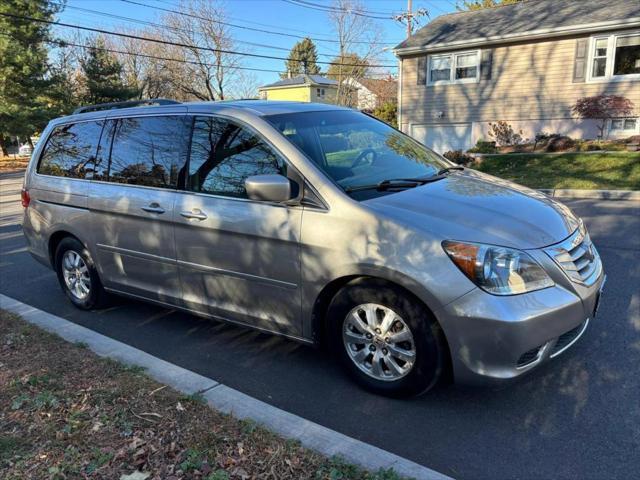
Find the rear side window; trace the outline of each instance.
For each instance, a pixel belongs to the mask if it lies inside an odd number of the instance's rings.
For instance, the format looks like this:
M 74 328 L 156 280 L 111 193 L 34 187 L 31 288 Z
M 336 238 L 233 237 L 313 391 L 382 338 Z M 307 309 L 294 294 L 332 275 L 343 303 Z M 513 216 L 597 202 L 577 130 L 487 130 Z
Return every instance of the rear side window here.
M 248 176 L 263 174 L 281 174 L 286 175 L 284 162 L 271 148 L 254 133 L 227 120 L 211 117 L 196 117 L 194 124 L 189 165 L 188 188 L 193 191 L 239 198 L 247 198 L 244 182 Z
M 49 137 L 43 151 L 37 170 L 40 174 L 72 178 L 84 178 L 89 177 L 95 160 L 95 156 L 103 125 L 103 121 L 89 121 L 80 123 L 57 126 Z
M 177 188 L 179 172 L 185 165 L 187 155 L 189 136 L 190 118 L 183 116 L 159 116 L 155 117 L 124 118 L 117 121 L 111 151 L 108 176 L 110 182 L 165 188 Z

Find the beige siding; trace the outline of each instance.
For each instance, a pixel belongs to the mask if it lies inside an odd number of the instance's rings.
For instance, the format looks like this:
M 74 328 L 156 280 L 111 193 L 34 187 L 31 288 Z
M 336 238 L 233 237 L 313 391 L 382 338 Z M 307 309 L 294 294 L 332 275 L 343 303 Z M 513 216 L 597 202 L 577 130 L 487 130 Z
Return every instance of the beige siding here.
M 602 93 L 623 95 L 632 100 L 640 114 L 640 81 L 597 83 L 572 83 L 576 41 L 574 37 L 529 43 L 521 43 L 495 47 L 493 56 L 492 79 L 470 84 L 439 85 L 433 86 L 417 85 L 417 57 L 403 59 L 402 86 L 402 123 L 405 127 L 409 124 L 505 121 L 527 121 L 543 119 L 571 119 L 571 107 L 578 98 Z M 444 113 L 443 118 L 437 118 L 438 111 Z

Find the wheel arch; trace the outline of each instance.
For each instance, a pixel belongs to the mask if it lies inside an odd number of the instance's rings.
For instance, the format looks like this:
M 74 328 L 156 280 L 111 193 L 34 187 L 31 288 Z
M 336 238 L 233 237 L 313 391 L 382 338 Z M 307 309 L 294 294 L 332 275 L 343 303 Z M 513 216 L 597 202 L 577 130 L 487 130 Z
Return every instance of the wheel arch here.
M 48 250 L 49 260 L 52 268 L 55 269 L 55 256 L 56 250 L 58 246 L 63 239 L 68 237 L 73 238 L 85 245 L 85 244 L 78 236 L 67 230 L 61 229 L 54 232 L 49 236 L 48 245 Z
M 323 347 L 327 346 L 327 340 L 328 320 L 327 315 L 330 303 L 337 293 L 347 285 L 362 282 L 373 283 L 382 286 L 393 286 L 399 289 L 425 307 L 432 316 L 437 325 L 440 327 L 444 341 L 445 354 L 446 362 L 443 380 L 450 382 L 453 380 L 453 372 L 451 351 L 446 334 L 432 308 L 428 304 L 424 299 L 410 288 L 397 281 L 380 276 L 363 274 L 354 274 L 340 277 L 333 280 L 326 285 L 317 296 L 313 306 L 312 317 L 313 338 L 316 343 Z

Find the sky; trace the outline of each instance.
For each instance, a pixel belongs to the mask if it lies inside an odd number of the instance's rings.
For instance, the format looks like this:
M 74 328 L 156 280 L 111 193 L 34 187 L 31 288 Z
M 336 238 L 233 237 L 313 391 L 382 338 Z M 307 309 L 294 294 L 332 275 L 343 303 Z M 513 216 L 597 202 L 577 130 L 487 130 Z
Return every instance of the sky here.
M 321 60 L 328 61 L 337 53 L 336 44 L 319 40 L 336 38 L 326 12 L 319 8 L 300 6 L 288 0 L 221 0 L 226 7 L 229 23 L 301 36 L 308 35 L 314 39 Z M 163 12 L 120 0 L 67 0 L 67 7 L 58 17 L 58 21 L 79 25 L 107 29 L 117 27 L 142 28 L 145 26 L 120 18 L 115 18 L 90 12 L 88 10 L 155 23 Z M 252 53 L 286 57 L 290 48 L 300 39 L 289 36 L 276 35 L 237 28 L 230 28 L 234 38 L 239 41 L 255 43 L 278 48 L 268 48 L 239 43 L 243 50 Z M 406 37 L 406 26 L 391 19 L 372 19 L 381 26 L 383 35 L 381 40 L 388 49 L 382 53 L 378 63 L 394 67 L 387 69 L 393 74 L 397 74 L 397 61 L 390 50 Z M 362 0 L 365 9 L 383 18 L 407 9 L 407 0 Z M 413 10 L 426 9 L 431 19 L 443 14 L 455 11 L 455 0 L 413 0 Z M 242 63 L 243 67 L 284 71 L 284 61 L 280 60 L 245 57 Z M 166 9 L 178 9 L 180 0 L 133 0 L 137 2 Z M 270 83 L 279 79 L 278 72 L 253 72 L 259 85 Z M 330 6 L 331 0 L 303 0 L 315 4 Z M 71 32 L 73 29 L 59 28 L 58 33 L 63 36 L 62 32 Z M 429 20 L 423 17 L 421 26 Z

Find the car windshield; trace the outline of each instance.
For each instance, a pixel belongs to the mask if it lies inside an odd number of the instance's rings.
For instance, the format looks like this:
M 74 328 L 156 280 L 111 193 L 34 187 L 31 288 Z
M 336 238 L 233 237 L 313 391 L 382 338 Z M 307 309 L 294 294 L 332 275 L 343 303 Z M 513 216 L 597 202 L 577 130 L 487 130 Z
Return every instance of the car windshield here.
M 384 123 L 361 113 L 354 111 L 341 110 L 342 111 L 311 112 L 272 115 L 265 118 L 321 168 L 334 182 L 347 191 L 354 191 L 361 187 L 391 180 L 402 179 L 424 178 L 436 175 L 440 170 L 451 165 L 435 153 L 409 137 Z

